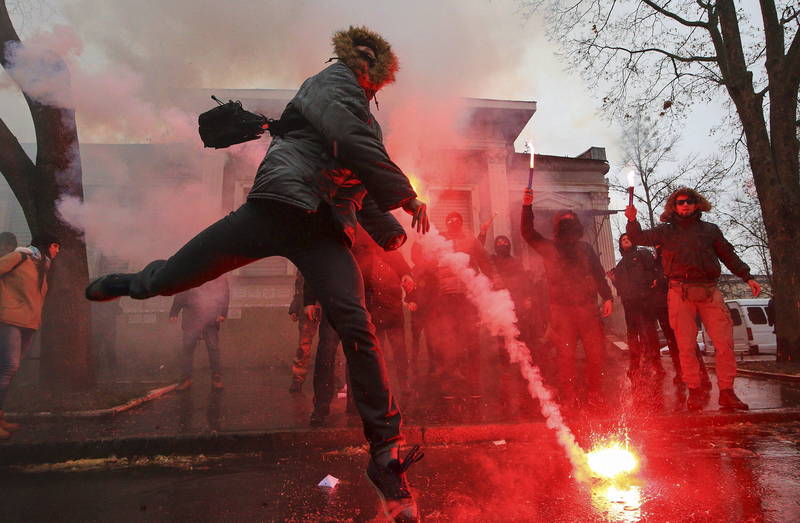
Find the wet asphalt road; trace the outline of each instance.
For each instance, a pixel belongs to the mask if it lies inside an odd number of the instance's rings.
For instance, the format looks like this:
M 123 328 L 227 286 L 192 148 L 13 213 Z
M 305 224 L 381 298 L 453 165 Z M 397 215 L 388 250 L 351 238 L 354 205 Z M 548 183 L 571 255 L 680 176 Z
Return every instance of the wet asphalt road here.
M 698 521 L 800 521 L 800 422 L 781 424 L 739 424 L 725 427 L 670 431 L 622 430 L 643 459 L 638 473 L 616 484 L 598 482 L 579 486 L 570 476 L 564 455 L 551 437 L 544 443 L 475 444 L 427 447 L 425 459 L 412 467 L 410 476 L 416 489 L 425 521 L 566 521 Z M 368 456 L 358 447 L 328 453 L 172 458 L 150 460 L 78 464 L 77 470 L 53 471 L 31 468 L 0 473 L 0 491 L 3 495 L 1 521 L 381 521 L 377 498 L 362 473 Z M 328 473 L 342 480 L 332 491 L 315 486 Z M 587 428 L 578 434 L 583 446 L 603 436 Z

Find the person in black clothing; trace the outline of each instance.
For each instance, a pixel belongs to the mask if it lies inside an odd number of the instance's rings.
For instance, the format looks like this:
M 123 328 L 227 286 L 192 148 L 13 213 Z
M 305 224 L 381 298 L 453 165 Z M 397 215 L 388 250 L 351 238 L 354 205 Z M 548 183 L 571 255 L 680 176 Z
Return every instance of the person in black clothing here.
M 663 377 L 664 371 L 660 361 L 660 354 L 656 324 L 656 288 L 658 284 L 658 276 L 655 258 L 649 250 L 635 247 L 625 233 L 619 239 L 619 247 L 622 258 L 611 272 L 611 279 L 619 294 L 623 304 L 626 323 L 629 352 L 629 365 L 627 375 L 635 386 L 651 372 L 657 377 Z
M 182 313 L 183 346 L 180 359 L 181 381 L 177 389 L 184 390 L 191 386 L 194 349 L 200 339 L 205 340 L 212 376 L 212 388 L 220 391 L 223 387 L 221 362 L 219 346 L 219 332 L 221 323 L 227 318 L 230 295 L 228 280 L 224 275 L 200 286 L 175 295 L 169 314 L 170 321 L 177 322 L 177 316 Z
M 398 224 L 387 221 L 383 223 L 377 223 L 371 226 L 370 235 L 360 226 L 353 247 L 353 251 L 363 276 L 365 288 L 365 304 L 375 326 L 377 339 L 386 340 L 391 348 L 399 388 L 404 389 L 406 385 L 408 367 L 404 318 L 402 304 L 402 289 L 413 289 L 410 267 L 398 251 L 388 251 L 376 244 L 375 238 L 385 246 L 394 244 L 394 235 L 406 235 Z M 311 426 L 325 426 L 335 391 L 335 371 L 336 353 L 340 340 L 325 314 L 325 310 L 319 308 L 316 296 L 310 287 L 306 286 L 303 290 L 305 315 L 320 321 L 319 336 L 314 368 L 314 410 L 311 416 Z
M 429 230 L 427 208 L 416 195 L 407 177 L 388 155 L 383 144 L 381 129 L 369 108 L 377 91 L 393 81 L 399 64 L 388 42 L 365 27 L 352 27 L 332 37 L 337 61 L 304 82 L 281 116 L 281 135 L 273 137 L 244 205 L 197 235 L 168 260 L 155 260 L 138 273 L 105 275 L 88 284 L 85 297 L 96 302 L 123 296 L 144 299 L 159 295 L 170 295 L 192 288 L 237 268 L 268 256 L 284 256 L 295 264 L 316 293 L 328 318 L 342 339 L 355 400 L 372 453 L 366 472 L 385 503 L 384 507 L 391 519 L 418 520 L 418 510 L 404 473 L 410 464 L 422 457 L 416 448 L 403 459 L 399 456 L 401 416 L 389 387 L 384 363 L 364 301 L 363 281 L 350 249 L 357 225 L 400 207 L 413 216 L 411 225 L 423 234 Z
M 550 336 L 557 349 L 557 360 L 561 395 L 563 400 L 576 407 L 578 403 L 575 387 L 577 379 L 576 372 L 576 354 L 578 340 L 582 342 L 586 356 L 585 370 L 589 403 L 596 405 L 602 402 L 602 382 L 604 371 L 605 336 L 597 304 L 597 295 L 603 299 L 602 316 L 606 317 L 612 313 L 612 295 L 598 256 L 589 244 L 580 240 L 583 234 L 583 228 L 576 214 L 568 209 L 555 213 L 553 223 L 553 239 L 546 238 L 535 229 L 532 205 L 534 197 L 532 190 L 526 189 L 524 193 L 521 221 L 522 236 L 542 257 L 547 278 L 550 313 Z

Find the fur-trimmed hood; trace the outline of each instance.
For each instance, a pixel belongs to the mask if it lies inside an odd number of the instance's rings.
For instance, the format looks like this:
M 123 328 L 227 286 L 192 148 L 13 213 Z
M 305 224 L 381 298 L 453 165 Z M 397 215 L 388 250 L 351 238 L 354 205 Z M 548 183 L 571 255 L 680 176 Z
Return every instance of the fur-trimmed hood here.
M 685 187 L 680 187 L 671 194 L 667 200 L 660 218 L 660 222 L 669 222 L 675 213 L 675 201 L 679 195 L 684 195 L 694 198 L 697 202 L 697 210 L 698 216 L 704 212 L 710 211 L 712 207 L 711 203 L 697 191 L 691 188 Z
M 347 30 L 337 31 L 333 36 L 332 41 L 336 57 L 348 66 L 356 75 L 361 85 L 373 94 L 386 85 L 395 81 L 395 74 L 399 67 L 398 61 L 388 42 L 378 34 L 363 26 L 350 26 Z M 359 46 L 365 46 L 371 49 L 375 54 L 375 59 L 365 72 L 363 69 L 363 63 L 365 59 L 364 53 L 355 48 Z

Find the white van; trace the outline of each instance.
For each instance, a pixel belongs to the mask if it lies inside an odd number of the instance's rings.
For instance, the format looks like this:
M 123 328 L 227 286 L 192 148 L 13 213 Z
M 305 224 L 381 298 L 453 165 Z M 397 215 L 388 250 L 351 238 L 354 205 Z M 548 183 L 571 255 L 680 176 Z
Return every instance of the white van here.
M 776 353 L 777 345 L 773 324 L 768 317 L 767 312 L 768 299 L 739 299 L 735 300 L 726 300 L 726 304 L 730 312 L 733 323 L 734 351 L 739 352 L 746 352 L 750 354 L 771 353 Z M 703 344 L 708 350 L 714 347 L 704 327 L 701 334 Z

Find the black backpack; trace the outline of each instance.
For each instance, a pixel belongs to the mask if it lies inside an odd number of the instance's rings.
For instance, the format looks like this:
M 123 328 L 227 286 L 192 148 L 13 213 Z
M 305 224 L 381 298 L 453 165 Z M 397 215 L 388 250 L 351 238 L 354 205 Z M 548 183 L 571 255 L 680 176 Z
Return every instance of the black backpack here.
M 212 95 L 212 99 L 219 105 L 199 115 L 198 120 L 198 128 L 200 136 L 205 146 L 218 149 L 260 138 L 264 132 L 269 130 L 271 134 L 275 135 L 280 122 L 268 118 L 263 115 L 244 110 L 240 101 L 229 100 L 226 104 Z

